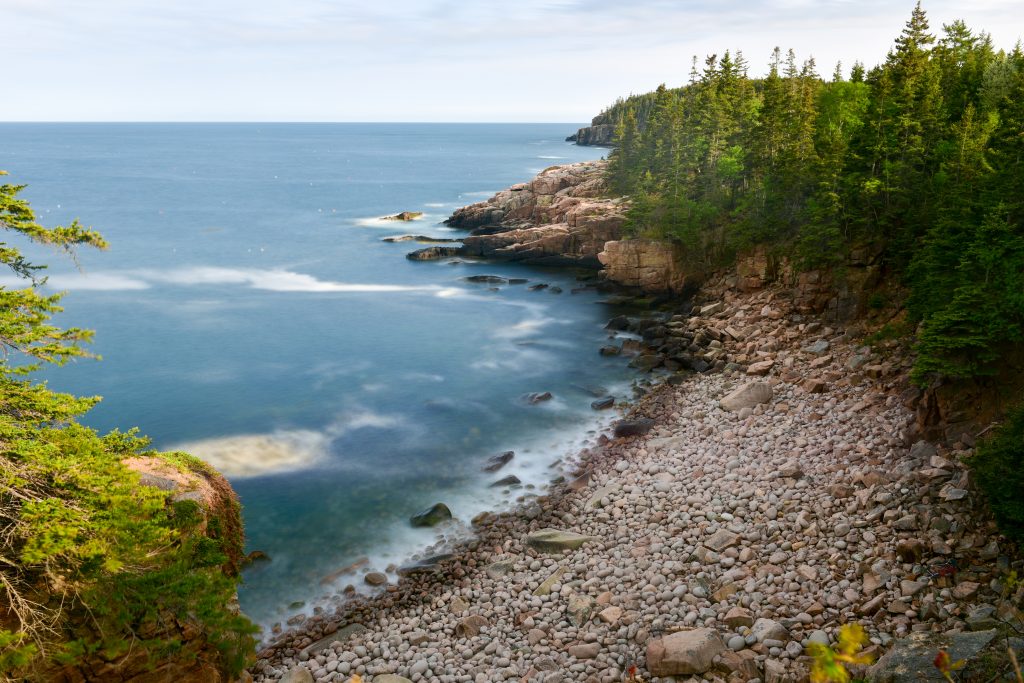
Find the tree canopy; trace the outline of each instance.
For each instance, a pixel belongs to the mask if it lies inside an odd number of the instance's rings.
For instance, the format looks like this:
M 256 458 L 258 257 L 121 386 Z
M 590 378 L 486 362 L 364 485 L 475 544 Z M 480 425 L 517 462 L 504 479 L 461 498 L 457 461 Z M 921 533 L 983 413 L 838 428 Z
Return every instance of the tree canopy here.
M 633 197 L 629 226 L 635 234 L 679 240 L 689 246 L 689 258 L 704 266 L 722 265 L 735 250 L 760 245 L 792 257 L 798 266 L 842 268 L 853 249 L 871 254 L 887 275 L 900 278 L 909 290 L 908 311 L 919 329 L 915 378 L 922 383 L 935 374 L 962 378 L 997 373 L 1001 355 L 1024 342 L 1024 101 L 1024 54 L 1019 43 L 1010 51 L 995 49 L 989 36 L 956 21 L 934 34 L 919 3 L 882 64 L 868 70 L 858 61 L 846 79 L 839 64 L 830 79 L 822 78 L 812 57 L 800 62 L 794 52 L 773 51 L 765 77 L 752 78 L 741 53 L 710 55 L 700 67 L 695 59 L 687 85 L 622 100 L 601 115 L 617 126 L 617 146 L 610 156 L 608 176 L 612 189 Z

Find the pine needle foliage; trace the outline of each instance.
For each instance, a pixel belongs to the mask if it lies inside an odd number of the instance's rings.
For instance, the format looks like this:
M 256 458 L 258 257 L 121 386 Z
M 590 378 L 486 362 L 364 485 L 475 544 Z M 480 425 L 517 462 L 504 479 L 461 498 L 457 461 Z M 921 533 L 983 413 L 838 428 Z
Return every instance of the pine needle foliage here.
M 0 680 L 32 680 L 60 665 L 72 665 L 97 654 L 109 660 L 131 648 L 146 654 L 154 665 L 167 656 L 181 656 L 182 643 L 170 625 L 193 624 L 209 634 L 207 639 L 221 651 L 224 670 L 240 671 L 253 647 L 253 625 L 229 608 L 238 580 L 236 564 L 242 548 L 241 530 L 236 528 L 237 503 L 229 491 L 223 498 L 226 513 L 206 520 L 193 501 L 171 504 L 165 491 L 140 484 L 139 475 L 123 464 L 126 459 L 149 455 L 197 476 L 209 476 L 209 469 L 185 454 L 156 454 L 135 430 L 101 435 L 76 421 L 100 399 L 53 392 L 30 376 L 42 364 L 61 365 L 73 358 L 91 357 L 84 346 L 93 336 L 87 329 L 61 329 L 49 321 L 60 309 L 61 294 L 43 293 L 44 267 L 29 262 L 11 239 L 49 246 L 73 257 L 76 247 L 106 248 L 101 235 L 74 222 L 65 227 L 46 228 L 38 224 L 28 203 L 18 196 L 24 186 L 0 183 L 0 263 L 25 285 L 19 288 L 0 287 L 0 607 Z
M 870 254 L 883 275 L 899 278 L 909 292 L 910 323 L 921 328 L 914 379 L 924 386 L 938 376 L 961 378 L 998 374 L 1002 357 L 1024 344 L 1024 141 L 1024 58 L 1020 44 L 1009 51 L 994 49 L 990 36 L 956 20 L 935 33 L 918 3 L 883 63 L 869 70 L 855 62 L 848 79 L 839 65 L 829 80 L 819 75 L 815 62 L 775 48 L 763 78 L 749 77 L 747 61 L 739 52 L 708 56 L 701 66 L 695 59 L 686 85 L 622 99 L 602 115 L 602 122 L 617 124 L 617 145 L 609 157 L 609 187 L 633 199 L 626 227 L 635 235 L 681 241 L 694 264 L 725 265 L 736 250 L 760 245 L 804 268 L 844 269 L 851 253 Z

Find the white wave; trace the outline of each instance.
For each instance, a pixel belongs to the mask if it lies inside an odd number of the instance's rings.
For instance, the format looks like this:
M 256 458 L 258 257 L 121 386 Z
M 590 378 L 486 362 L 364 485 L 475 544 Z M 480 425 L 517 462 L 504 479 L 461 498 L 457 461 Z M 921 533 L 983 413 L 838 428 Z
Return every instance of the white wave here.
M 497 191 L 489 190 L 483 191 L 477 191 L 461 193 L 459 196 L 462 197 L 490 197 L 498 193 Z
M 565 159 L 566 157 L 562 156 L 552 155 L 540 155 L 536 158 L 542 159 L 553 160 Z
M 208 439 L 179 445 L 173 449 L 189 452 L 207 462 L 226 476 L 238 478 L 255 476 L 306 468 L 320 460 L 326 452 L 328 437 L 323 433 L 307 430 L 278 431 L 271 434 L 246 434 Z
M 424 203 L 424 207 L 435 208 L 444 208 L 450 205 L 446 203 L 436 202 Z
M 394 416 L 386 415 L 367 410 L 363 410 L 344 415 L 327 428 L 326 433 L 333 438 L 339 437 L 351 431 L 366 428 L 388 429 L 402 425 L 402 420 Z
M 519 339 L 534 335 L 554 320 L 542 317 L 523 320 L 517 323 L 497 330 L 492 333 L 492 337 L 499 339 Z
M 129 274 L 73 272 L 52 274 L 47 277 L 47 288 L 54 290 L 85 291 L 127 291 L 148 289 L 151 285 L 145 281 Z M 0 287 L 15 289 L 25 288 L 28 283 L 24 280 L 14 277 L 6 277 L 0 278 Z
M 313 275 L 280 269 L 242 269 L 219 267 L 190 267 L 165 271 L 153 270 L 98 273 L 58 274 L 49 277 L 48 286 L 53 289 L 123 291 L 148 289 L 154 284 L 169 284 L 182 286 L 203 285 L 238 285 L 260 290 L 282 292 L 339 293 L 382 293 L 429 292 L 444 297 L 453 296 L 460 293 L 459 289 L 434 285 L 420 285 L 416 286 L 368 283 L 349 283 L 318 279 Z M 24 282 L 6 278 L 0 280 L 0 286 L 24 286 Z

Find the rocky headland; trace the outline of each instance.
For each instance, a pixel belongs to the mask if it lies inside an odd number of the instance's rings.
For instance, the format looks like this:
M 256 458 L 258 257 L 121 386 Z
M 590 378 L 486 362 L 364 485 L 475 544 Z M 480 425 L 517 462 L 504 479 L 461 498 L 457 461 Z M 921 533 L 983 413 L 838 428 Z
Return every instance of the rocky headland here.
M 528 182 L 515 185 L 484 201 L 458 209 L 445 223 L 449 226 L 470 231 L 459 247 L 425 247 L 407 255 L 414 260 L 428 260 L 464 256 L 537 265 L 571 266 L 598 269 L 609 282 L 650 292 L 682 292 L 697 281 L 679 265 L 678 246 L 642 239 L 623 240 L 627 201 L 619 197 L 610 197 L 604 179 L 606 162 L 602 160 L 550 167 Z

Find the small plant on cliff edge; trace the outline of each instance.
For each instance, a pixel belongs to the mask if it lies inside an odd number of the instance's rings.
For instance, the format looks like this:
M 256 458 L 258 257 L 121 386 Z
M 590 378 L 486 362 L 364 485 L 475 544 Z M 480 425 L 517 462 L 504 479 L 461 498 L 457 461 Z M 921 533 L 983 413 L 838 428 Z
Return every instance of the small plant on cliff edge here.
M 992 436 L 979 445 L 975 454 L 968 461 L 978 486 L 987 499 L 1002 533 L 1018 543 L 1024 543 L 1024 499 L 1020 496 L 1024 488 L 1024 403 L 1010 412 L 1005 421 Z
M 133 432 L 102 435 L 74 421 L 99 400 L 56 393 L 28 378 L 40 363 L 62 364 L 73 357 L 89 356 L 81 345 L 91 340 L 91 332 L 75 328 L 63 330 L 47 323 L 60 309 L 60 295 L 42 293 L 41 267 L 28 262 L 17 248 L 0 241 L 0 262 L 26 283 L 22 289 L 0 288 L 0 603 L 0 680 L 45 678 L 48 667 L 76 664 L 81 658 L 98 654 L 110 660 L 128 647 L 152 662 L 170 653 L 186 658 L 173 626 L 198 625 L 221 654 L 223 668 L 237 673 L 252 649 L 252 624 L 227 609 L 238 581 L 234 561 L 241 552 L 240 537 L 213 518 L 203 532 L 190 517 L 167 505 L 166 492 L 139 484 L 139 476 L 124 465 L 125 458 L 156 454 L 146 450 L 148 443 Z M 67 227 L 46 228 L 37 224 L 29 204 L 17 197 L 23 186 L 1 184 L 0 189 L 0 228 L 30 241 L 72 252 L 76 246 L 106 247 L 99 234 L 74 223 Z M 225 501 L 226 516 L 237 515 L 237 502 L 229 495 Z M 181 456 L 164 458 L 177 466 L 191 462 Z
M 807 652 L 812 658 L 810 677 L 811 683 L 848 683 L 851 677 L 846 665 L 865 665 L 871 663 L 872 657 L 860 651 L 869 640 L 863 628 L 858 624 L 848 624 L 841 627 L 838 634 L 838 642 L 835 649 L 826 645 L 815 643 L 808 645 Z

